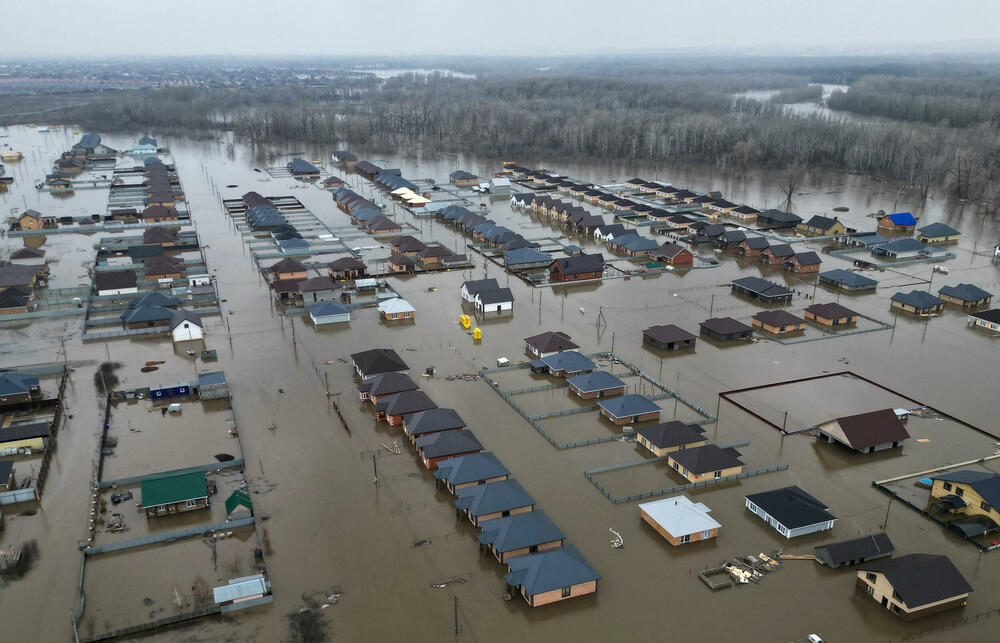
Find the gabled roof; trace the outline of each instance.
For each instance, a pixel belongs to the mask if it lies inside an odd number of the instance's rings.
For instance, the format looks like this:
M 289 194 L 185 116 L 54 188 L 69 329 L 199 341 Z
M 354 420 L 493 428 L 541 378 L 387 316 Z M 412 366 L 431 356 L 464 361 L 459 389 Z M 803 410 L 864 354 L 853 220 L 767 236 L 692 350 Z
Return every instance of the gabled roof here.
M 831 218 L 818 215 L 815 215 L 808 220 L 805 225 L 812 228 L 816 228 L 822 230 L 827 230 L 838 222 L 838 218 Z
M 741 242 L 746 239 L 746 234 L 742 231 L 737 230 L 733 231 L 732 230 L 728 231 L 725 231 L 722 236 L 722 240 L 728 243 L 734 243 Z
M 792 213 L 788 213 L 777 209 L 768 209 L 758 215 L 758 223 L 762 220 L 784 223 L 790 223 L 797 224 L 801 222 L 802 218 Z
M 754 250 L 762 250 L 770 246 L 769 240 L 765 237 L 757 236 L 752 237 L 747 237 L 743 242 L 747 248 Z
M 627 386 L 622 380 L 609 373 L 601 371 L 581 374 L 569 379 L 568 383 L 584 393 L 594 392 L 623 387 Z M 564 355 L 568 353 L 560 353 L 560 355 Z
M 747 495 L 746 498 L 790 530 L 835 520 L 835 516 L 829 513 L 826 506 L 821 502 L 795 485 L 764 492 Z
M 968 484 L 990 504 L 996 507 L 1000 505 L 1000 475 L 986 472 L 967 470 L 962 470 L 933 476 L 931 480 L 941 480 L 949 482 Z
M 415 266 L 415 261 L 409 257 L 404 254 L 392 254 L 387 260 L 388 264 L 399 266 Z
M 131 308 L 121 313 L 120 318 L 123 322 L 131 324 L 140 323 L 171 320 L 173 316 L 174 311 L 164 307 L 152 305 L 141 305 Z
M 11 254 L 10 259 L 14 260 L 25 259 L 40 259 L 45 257 L 45 250 L 33 248 L 24 247 Z
M 354 364 L 361 372 L 369 376 L 399 371 L 404 371 L 409 369 L 408 365 L 404 362 L 395 350 L 391 349 L 378 348 L 372 349 L 350 355 Z
M 926 291 L 914 290 L 907 293 L 898 292 L 892 295 L 891 300 L 920 309 L 932 308 L 939 305 L 942 305 L 946 302 Z
M 183 272 L 184 268 L 181 261 L 165 255 L 155 255 L 146 258 L 143 263 L 143 271 L 148 276 L 166 275 Z
M 294 174 L 314 174 L 319 173 L 319 169 L 311 163 L 302 159 L 294 159 L 286 165 L 287 169 Z
M 613 418 L 625 418 L 662 410 L 659 406 L 644 396 L 636 394 L 632 394 L 598 401 L 598 405 L 610 414 Z
M 1000 323 L 1000 309 L 993 309 L 974 313 L 970 313 L 970 317 L 972 317 L 986 322 L 995 323 Z
M 689 444 L 706 440 L 703 427 L 674 420 L 642 428 L 637 431 L 638 435 L 642 436 L 656 448 L 665 448 Z
M 600 579 L 600 575 L 590 565 L 572 544 L 558 548 L 508 559 L 507 564 L 510 572 L 504 576 L 509 585 L 522 587 L 528 597 L 554 590 Z
M 403 235 L 405 236 L 398 237 L 391 242 L 391 246 L 400 251 L 401 252 L 418 252 L 424 250 L 427 246 L 421 241 L 410 235 Z
M 639 504 L 638 507 L 655 522 L 673 537 L 679 537 L 720 528 L 722 525 L 708 515 L 711 510 L 702 503 L 696 503 L 684 496 L 676 496 L 657 501 Z
M 497 477 L 509 476 L 509 472 L 492 452 L 481 452 L 448 459 L 439 463 L 438 467 L 434 472 L 435 478 L 445 480 L 452 486 L 474 482 L 478 482 Z
M 12 371 L 0 371 L 0 396 L 20 395 L 29 393 L 31 388 L 38 387 L 40 383 L 37 377 Z
M 835 420 L 852 447 L 859 450 L 882 444 L 904 440 L 910 437 L 902 423 L 892 409 L 885 409 L 876 411 L 838 418 Z
M 805 311 L 827 319 L 837 319 L 847 317 L 856 316 L 859 314 L 844 306 L 834 302 L 829 303 L 813 304 L 804 309 Z
M 671 452 L 670 457 L 682 467 L 693 474 L 700 475 L 730 468 L 743 466 L 743 462 L 739 459 L 740 453 L 733 447 L 722 448 L 714 444 L 707 444 L 703 446 Z
M 510 302 L 514 302 L 514 297 L 510 288 L 497 288 L 495 289 L 483 290 L 478 293 L 476 299 L 483 305 L 496 304 Z
M 495 278 L 489 278 L 487 279 L 467 281 L 463 283 L 463 288 L 473 297 L 480 292 L 486 290 L 494 290 L 499 288 L 499 284 Z
M 203 328 L 203 323 L 199 315 L 192 311 L 182 308 L 173 311 L 171 318 L 170 325 L 173 330 L 185 322 L 189 322 L 199 327 Z
M 431 245 L 426 247 L 417 254 L 421 259 L 438 258 L 451 255 L 453 253 L 449 249 L 441 245 Z
M 602 253 L 586 255 L 582 254 L 574 257 L 562 258 L 555 260 L 554 264 L 558 266 L 563 274 L 575 274 L 591 272 L 599 272 L 603 270 L 604 261 Z
M 790 244 L 776 244 L 770 246 L 767 250 L 772 255 L 776 257 L 792 257 L 795 253 Z
M 367 222 L 366 226 L 370 231 L 391 230 L 398 229 L 402 226 L 394 221 L 383 215 L 375 216 Z
M 922 236 L 931 237 L 959 236 L 960 232 L 945 224 L 941 223 L 933 223 L 917 229 L 921 234 Z
M 836 567 L 854 562 L 890 554 L 894 551 L 894 546 L 886 533 L 878 533 L 854 539 L 819 546 L 815 548 L 818 557 L 829 565 Z
M 817 265 L 821 264 L 821 260 L 818 254 L 812 251 L 803 252 L 795 253 L 794 257 L 797 263 L 801 265 Z
M 752 318 L 766 324 L 774 326 L 784 326 L 804 324 L 805 320 L 784 310 L 769 310 L 759 312 L 753 315 Z
M 564 370 L 570 373 L 577 373 L 583 371 L 592 369 L 596 367 L 595 363 L 576 351 L 562 351 L 550 356 L 544 357 L 539 360 L 543 363 L 552 371 L 560 371 Z
M 348 256 L 339 258 L 328 264 L 328 268 L 335 271 L 354 270 L 366 268 L 366 264 L 360 260 L 352 256 Z
M 874 572 L 884 574 L 895 592 L 897 592 L 907 607 L 911 609 L 971 592 L 974 590 L 946 556 L 916 553 L 896 558 L 883 559 L 860 566 L 859 571 Z
M 973 302 L 992 297 L 992 294 L 972 284 L 966 283 L 962 283 L 955 286 L 945 286 L 939 289 L 938 293 L 960 299 L 965 302 Z
M 877 281 L 854 272 L 843 269 L 834 269 L 819 274 L 820 279 L 824 279 L 852 287 L 861 287 L 877 285 Z
M 668 258 L 672 258 L 680 254 L 687 249 L 682 246 L 672 242 L 665 242 L 657 248 L 654 254 Z
M 268 267 L 267 271 L 274 273 L 297 272 L 304 272 L 307 270 L 304 264 L 294 259 L 289 258 L 285 258 Z
M 410 390 L 390 395 L 377 403 L 376 408 L 384 412 L 389 416 L 405 415 L 437 407 L 436 405 L 427 394 L 419 390 Z
M 364 380 L 358 385 L 357 389 L 362 392 L 367 392 L 373 396 L 379 396 L 397 393 L 404 391 L 415 390 L 419 388 L 409 375 L 399 372 L 390 372 L 370 377 Z
M 415 445 L 425 458 L 429 459 L 469 453 L 481 451 L 483 447 L 472 431 L 461 429 L 463 430 L 449 430 L 432 433 L 419 437 L 415 441 Z
M 548 331 L 538 335 L 532 336 L 524 339 L 525 343 L 530 346 L 543 353 L 575 349 L 580 347 L 571 340 L 570 336 L 563 332 L 559 331 Z
M 534 505 L 535 501 L 524 489 L 516 479 L 510 478 L 506 480 L 459 489 L 457 493 L 458 498 L 455 502 L 455 506 L 460 510 L 468 511 L 471 517 L 475 517 Z M 458 431 L 433 434 L 423 439 L 428 439 L 436 435 L 447 436 L 451 433 L 463 433 Z
M 245 493 L 237 490 L 232 492 L 225 502 L 226 515 L 233 513 L 238 507 L 243 507 L 252 513 L 253 507 L 250 497 Z
M 393 297 L 393 298 L 381 301 L 378 305 L 377 308 L 380 313 L 387 314 L 394 314 L 415 312 L 415 308 L 406 300 L 398 297 Z
M 336 290 L 342 287 L 341 283 L 328 276 L 321 276 L 304 279 L 298 282 L 298 290 L 303 293 L 317 291 Z
M 718 318 L 711 318 L 699 323 L 700 327 L 718 334 L 727 335 L 733 333 L 743 333 L 753 331 L 752 327 L 736 320 L 730 317 L 722 317 Z
M 626 241 L 622 246 L 625 249 L 635 252 L 654 250 L 659 247 L 659 244 L 651 239 L 639 236 L 637 236 Z
M 31 288 L 23 286 L 11 286 L 0 290 L 0 309 L 23 308 L 27 306 L 31 298 L 33 292 Z
M 406 433 L 412 436 L 418 436 L 439 431 L 465 428 L 467 424 L 454 409 L 440 408 L 431 408 L 403 416 Z
M 791 296 L 793 292 L 787 288 L 776 283 L 757 277 L 743 277 L 731 281 L 732 284 L 762 296 L 769 297 Z
M 504 254 L 506 264 L 515 266 L 521 264 L 525 264 L 551 262 L 552 258 L 548 254 L 529 247 L 522 247 L 506 251 Z
M 909 238 L 904 238 L 880 244 L 874 246 L 873 249 L 894 252 L 904 252 L 928 250 L 928 246 L 915 239 Z
M 565 539 L 565 535 L 547 515 L 544 511 L 538 510 L 495 519 L 481 523 L 482 532 L 478 536 L 478 541 L 484 545 L 490 545 L 498 552 L 503 553 Z

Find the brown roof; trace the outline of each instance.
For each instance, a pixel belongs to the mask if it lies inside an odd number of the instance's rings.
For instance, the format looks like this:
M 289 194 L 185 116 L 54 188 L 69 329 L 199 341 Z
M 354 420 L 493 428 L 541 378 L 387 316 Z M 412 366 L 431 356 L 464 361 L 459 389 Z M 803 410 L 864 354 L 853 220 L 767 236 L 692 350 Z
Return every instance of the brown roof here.
M 354 257 L 342 257 L 328 264 L 328 268 L 335 271 L 344 270 L 349 270 L 365 268 L 366 264 Z
M 840 418 L 836 420 L 852 447 L 859 450 L 878 445 L 903 440 L 910 437 L 904 426 L 892 409 L 884 409 Z
M 144 271 L 146 275 L 162 275 L 178 273 L 184 270 L 182 262 L 165 255 L 157 255 L 146 258 L 144 262 Z
M 751 327 L 730 317 L 722 317 L 720 318 L 710 318 L 700 323 L 701 327 L 719 334 L 725 334 L 752 331 Z
M 570 336 L 560 331 L 550 331 L 526 338 L 524 341 L 529 345 L 544 353 L 549 352 L 575 349 L 580 347 L 571 340 Z
M 752 318 L 772 326 L 782 326 L 804 324 L 805 320 L 784 310 L 773 310 L 771 311 L 762 311 L 752 316 Z
M 307 292 L 329 290 L 334 290 L 342 287 L 340 283 L 328 276 L 320 276 L 300 281 L 297 289 L 301 292 Z
M 94 282 L 97 290 L 114 290 L 126 288 L 133 288 L 137 286 L 136 273 L 126 270 L 124 271 L 98 272 L 95 276 Z
M 302 263 L 296 260 L 288 258 L 285 258 L 269 267 L 268 270 L 273 273 L 286 272 L 305 272 L 306 268 Z
M 695 339 L 694 335 L 682 329 L 675 325 L 669 324 L 667 325 L 659 325 L 650 327 L 643 331 L 644 335 L 656 341 L 665 343 Z
M 412 259 L 407 256 L 403 254 L 394 254 L 388 258 L 388 263 L 394 265 L 405 265 L 403 266 L 415 265 L 415 263 Z
M 161 218 L 178 217 L 178 211 L 173 207 L 169 207 L 161 205 L 153 205 L 145 208 L 142 212 L 142 216 L 145 218 Z
M 298 284 L 305 279 L 279 279 L 272 284 L 273 290 L 278 293 L 287 292 L 298 292 Z
M 827 319 L 836 319 L 853 316 L 857 316 L 859 314 L 837 303 L 827 303 L 825 304 L 814 304 L 806 308 L 806 312 L 809 312 Z

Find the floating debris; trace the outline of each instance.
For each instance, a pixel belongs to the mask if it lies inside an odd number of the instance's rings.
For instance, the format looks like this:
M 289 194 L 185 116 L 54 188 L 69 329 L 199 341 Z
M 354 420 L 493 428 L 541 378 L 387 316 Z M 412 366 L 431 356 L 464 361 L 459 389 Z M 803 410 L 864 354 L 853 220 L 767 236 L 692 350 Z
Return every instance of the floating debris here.
M 624 544 L 624 540 L 619 532 L 612 528 L 609 528 L 609 531 L 616 537 L 610 541 L 611 548 L 618 549 L 623 548 Z
M 444 588 L 450 585 L 457 584 L 462 584 L 466 582 L 466 579 L 459 577 L 452 577 L 452 578 L 433 583 L 431 585 L 432 588 Z
M 413 546 L 415 547 L 419 547 L 427 544 L 431 544 L 432 540 L 430 539 L 421 539 L 423 540 L 416 541 Z

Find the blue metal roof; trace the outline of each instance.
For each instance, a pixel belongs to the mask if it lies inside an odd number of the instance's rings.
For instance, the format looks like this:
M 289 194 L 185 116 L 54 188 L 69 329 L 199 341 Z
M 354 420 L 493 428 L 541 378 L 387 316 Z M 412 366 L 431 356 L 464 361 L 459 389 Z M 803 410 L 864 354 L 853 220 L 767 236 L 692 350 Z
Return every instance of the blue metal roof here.
M 635 252 L 654 250 L 659 247 L 659 243 L 644 237 L 638 236 L 634 238 L 630 238 L 622 247 L 628 250 Z
M 625 386 L 624 382 L 610 373 L 599 371 L 578 375 L 568 380 L 569 384 L 577 388 L 582 392 L 592 392 Z
M 39 378 L 11 371 L 0 372 L 0 396 L 8 396 L 28 393 L 32 387 L 39 387 Z
M 287 164 L 287 168 L 291 173 L 310 174 L 319 173 L 319 169 L 309 162 L 302 159 L 295 159 Z
M 140 306 L 148 306 L 171 307 L 181 305 L 181 300 L 175 297 L 158 292 L 152 292 L 137 297 L 130 300 L 129 305 L 130 308 L 136 308 Z
M 458 490 L 458 498 L 455 502 L 455 506 L 461 510 L 467 510 L 472 517 L 490 514 L 534 505 L 535 501 L 523 488 L 516 479 L 509 479 Z
M 853 287 L 859 287 L 877 285 L 877 281 L 848 270 L 840 269 L 835 269 L 818 274 L 820 278 Z
M 485 480 L 496 477 L 509 476 L 509 472 L 494 454 L 490 452 L 483 452 L 449 459 L 440 463 L 434 473 L 435 478 L 445 480 L 452 486 Z
M 226 378 L 223 371 L 216 371 L 212 372 L 204 373 L 198 376 L 197 382 L 198 386 L 204 386 L 224 384 L 226 383 Z
M 896 225 L 903 225 L 908 226 L 915 225 L 917 221 L 910 212 L 900 212 L 887 215 L 886 217 Z
M 564 539 L 565 535 L 547 515 L 543 510 L 529 512 L 487 521 L 481 523 L 482 532 L 478 535 L 478 539 L 481 544 L 492 545 L 497 552 L 503 553 Z
M 339 315 L 349 314 L 349 309 L 337 302 L 329 301 L 322 301 L 315 304 L 308 309 L 309 314 L 314 317 L 319 317 Z
M 609 413 L 614 417 L 619 418 L 634 416 L 661 410 L 661 408 L 652 401 L 641 395 L 633 394 L 599 401 L 598 405 Z
M 139 323 L 159 321 L 166 321 L 172 318 L 174 311 L 170 309 L 159 306 L 151 305 L 140 305 L 120 313 L 120 319 L 126 323 Z
M 891 300 L 920 309 L 931 308 L 938 305 L 942 305 L 946 302 L 926 291 L 914 290 L 907 293 L 898 292 L 891 296 Z
M 507 561 L 510 572 L 504 576 L 508 584 L 515 587 L 520 586 L 528 597 L 554 590 L 600 579 L 600 575 L 589 564 L 575 546 L 567 545 L 559 548 L 512 558 Z
M 877 245 L 872 249 L 890 252 L 903 252 L 925 250 L 929 248 L 926 245 L 915 239 L 909 238 L 904 238 Z
M 543 357 L 540 361 L 548 367 L 550 371 L 566 371 L 570 373 L 577 373 L 582 371 L 594 369 L 597 365 L 577 351 L 563 351 L 547 357 Z
M 943 223 L 933 223 L 918 229 L 922 236 L 933 237 L 937 237 L 956 236 L 960 234 L 957 230 Z
M 966 283 L 962 283 L 955 286 L 945 286 L 939 289 L 938 293 L 961 299 L 966 302 L 971 302 L 978 301 L 985 298 L 991 298 L 992 294 L 972 284 Z

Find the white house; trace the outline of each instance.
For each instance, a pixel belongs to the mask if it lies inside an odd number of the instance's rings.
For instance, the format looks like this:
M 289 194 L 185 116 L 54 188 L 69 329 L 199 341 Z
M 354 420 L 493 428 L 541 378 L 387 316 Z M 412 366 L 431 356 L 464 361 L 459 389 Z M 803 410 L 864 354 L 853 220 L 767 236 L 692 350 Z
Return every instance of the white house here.
M 489 290 L 495 290 L 501 288 L 495 278 L 479 280 L 469 281 L 464 282 L 461 289 L 461 293 L 462 299 L 470 303 L 475 303 L 477 294 L 482 291 Z
M 211 276 L 207 274 L 198 274 L 194 275 L 188 275 L 188 287 L 210 285 L 211 281 Z
M 137 144 L 132 147 L 131 152 L 134 155 L 147 155 L 156 154 L 158 151 L 158 146 L 155 138 L 144 136 L 139 139 Z
M 665 499 L 638 505 L 641 517 L 674 546 L 716 537 L 721 524 L 708 515 L 711 511 L 705 504 L 693 502 L 685 496 L 676 496 Z
M 823 503 L 796 486 L 791 486 L 745 496 L 746 507 L 779 533 L 788 539 L 833 528 L 836 518 Z
M 327 324 L 349 322 L 350 320 L 350 314 L 349 309 L 337 302 L 331 301 L 322 301 L 315 304 L 308 309 L 309 315 L 314 325 L 323 325 Z
M 509 288 L 495 288 L 497 289 L 480 290 L 475 297 L 475 304 L 477 311 L 482 313 L 491 312 L 500 312 L 512 310 L 514 301 L 513 294 Z
M 174 343 L 185 341 L 200 340 L 204 338 L 204 334 L 203 323 L 199 315 L 187 309 L 181 308 L 173 313 L 170 324 L 173 341 Z
M 511 183 L 509 179 L 504 177 L 495 177 L 490 180 L 488 188 L 492 194 L 506 194 L 511 188 Z
M 401 298 L 395 297 L 379 303 L 378 308 L 379 313 L 384 320 L 393 320 L 414 319 L 415 315 L 415 308 L 405 300 Z

